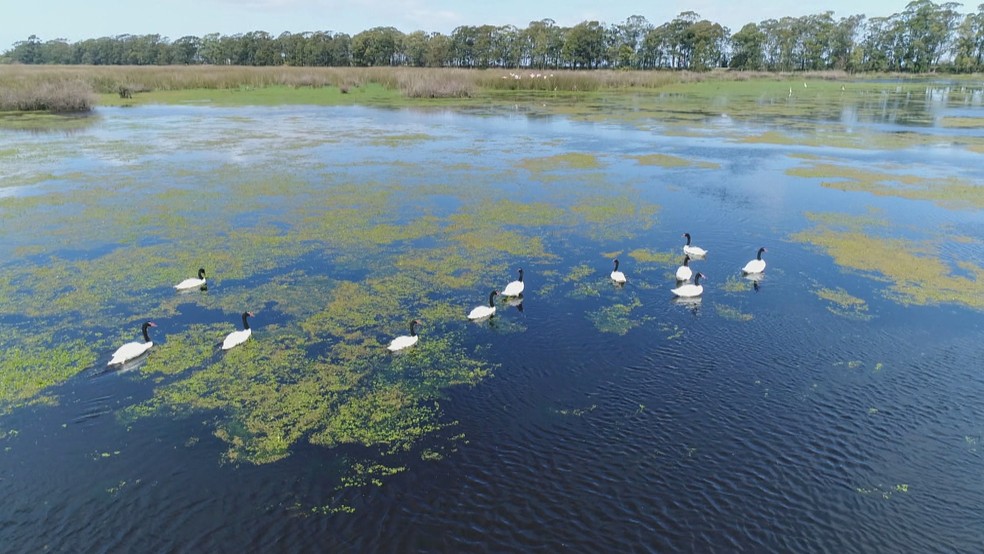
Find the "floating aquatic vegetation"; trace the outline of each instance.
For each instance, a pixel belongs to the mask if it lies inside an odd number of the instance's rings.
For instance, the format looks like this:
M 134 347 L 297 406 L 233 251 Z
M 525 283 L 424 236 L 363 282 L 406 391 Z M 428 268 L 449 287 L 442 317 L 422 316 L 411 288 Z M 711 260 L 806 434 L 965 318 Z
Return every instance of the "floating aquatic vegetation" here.
M 596 403 L 586 408 L 562 409 L 558 409 L 554 411 L 557 413 L 566 416 L 570 415 L 571 416 L 580 417 L 588 413 L 593 412 L 597 407 Z
M 141 373 L 150 374 L 179 375 L 191 369 L 201 367 L 218 352 L 218 345 L 223 336 L 234 329 L 234 325 L 230 324 L 213 325 L 193 324 L 184 331 L 177 333 L 168 333 L 166 342 L 154 348 L 153 353 L 140 368 Z
M 596 169 L 603 167 L 601 163 L 596 155 L 587 153 L 571 152 L 571 153 L 535 158 L 528 158 L 521 161 L 518 166 L 531 172 L 537 173 L 561 170 L 573 170 Z
M 812 222 L 846 230 L 861 230 L 866 228 L 879 227 L 885 228 L 891 224 L 887 220 L 878 216 L 882 212 L 872 209 L 868 209 L 868 215 L 860 215 L 835 212 L 805 212 L 804 216 Z
M 887 486 L 880 484 L 875 485 L 871 487 L 856 487 L 856 491 L 860 494 L 865 495 L 869 495 L 880 496 L 886 500 L 890 499 L 895 493 L 907 494 L 909 491 L 909 485 L 904 483 L 891 486 Z
M 667 340 L 675 340 L 681 338 L 684 334 L 684 329 L 679 327 L 678 325 L 665 323 L 659 323 L 659 329 L 661 333 L 667 334 L 666 337 Z
M 93 365 L 96 360 L 96 356 L 88 344 L 80 340 L 69 341 L 56 345 L 51 345 L 49 339 L 26 341 L 18 345 L 0 349 L 0 415 L 7 413 L 16 408 L 28 404 L 54 401 L 53 397 L 38 396 L 49 387 L 62 382 L 68 378 Z
M 578 282 L 582 281 L 596 272 L 596 270 L 587 264 L 581 264 L 571 268 L 568 273 L 563 279 L 566 282 Z
M 397 474 L 407 470 L 404 466 L 391 467 L 376 463 L 366 462 L 356 462 L 351 465 L 349 473 L 343 478 L 342 488 L 355 487 L 361 487 L 370 484 L 380 487 L 383 483 L 381 478 Z
M 750 321 L 755 317 L 751 314 L 748 314 L 741 311 L 738 308 L 718 303 L 713 304 L 718 315 L 725 319 L 736 321 Z
M 626 304 L 616 304 L 609 306 L 603 307 L 597 310 L 587 312 L 587 317 L 599 331 L 606 333 L 613 333 L 619 335 L 625 335 L 632 329 L 641 325 L 650 318 L 632 318 L 631 314 L 634 309 L 643 305 L 637 297 L 633 297 L 631 302 Z
M 690 167 L 704 169 L 720 169 L 720 164 L 698 160 L 693 160 L 682 157 L 664 154 L 650 154 L 646 155 L 629 156 L 630 159 L 635 159 L 640 165 L 647 166 L 656 166 L 668 168 Z
M 730 275 L 721 286 L 722 289 L 727 292 L 732 294 L 746 292 L 752 290 L 754 286 L 753 282 L 748 279 L 734 275 Z
M 864 300 L 851 295 L 842 288 L 833 289 L 821 287 L 813 290 L 815 295 L 829 303 L 827 308 L 830 312 L 843 317 L 865 321 L 870 320 L 873 316 L 868 313 L 868 308 L 867 304 Z
M 984 128 L 984 118 L 976 117 L 942 117 L 939 122 L 940 126 L 946 128 L 960 128 L 964 129 L 971 128 Z
M 857 192 L 866 192 L 881 196 L 891 196 L 919 200 L 928 200 L 950 209 L 979 209 L 984 207 L 984 188 L 970 181 L 956 177 L 946 177 L 932 178 L 896 172 L 885 172 L 859 168 L 852 166 L 816 162 L 809 166 L 790 168 L 786 173 L 793 176 L 824 179 L 822 186 L 838 190 Z
M 792 235 L 793 240 L 815 246 L 831 256 L 837 265 L 853 269 L 891 283 L 887 296 L 903 304 L 923 305 L 945 303 L 954 303 L 977 309 L 984 309 L 984 268 L 969 262 L 960 262 L 955 265 L 973 278 L 958 275 L 937 256 L 932 243 L 918 243 L 904 239 L 880 238 L 858 230 L 836 231 L 824 225 Z
M 370 144 L 378 146 L 386 146 L 395 147 L 432 140 L 437 137 L 422 133 L 411 133 L 409 134 L 383 134 L 375 136 L 370 135 L 369 140 Z
M 627 254 L 639 263 L 653 263 L 668 267 L 674 266 L 682 262 L 683 255 L 676 251 L 666 251 L 660 252 L 644 249 L 635 249 Z

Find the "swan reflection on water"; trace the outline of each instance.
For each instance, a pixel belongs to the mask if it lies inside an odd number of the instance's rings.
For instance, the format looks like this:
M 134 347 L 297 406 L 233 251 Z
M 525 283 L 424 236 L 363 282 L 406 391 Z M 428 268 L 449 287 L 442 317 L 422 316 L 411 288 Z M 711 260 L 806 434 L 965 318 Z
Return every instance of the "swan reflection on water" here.
M 506 303 L 510 306 L 515 307 L 521 314 L 524 309 L 524 304 L 523 306 L 524 299 L 521 295 L 517 297 L 513 297 L 509 298 Z
M 749 274 L 743 275 L 744 278 L 752 283 L 753 290 L 757 292 L 761 289 L 761 283 L 765 277 L 764 273 L 757 273 L 755 274 Z
M 699 313 L 702 301 L 702 297 L 698 296 L 699 297 L 675 297 L 670 301 L 675 305 L 689 309 L 693 315 L 698 315 Z

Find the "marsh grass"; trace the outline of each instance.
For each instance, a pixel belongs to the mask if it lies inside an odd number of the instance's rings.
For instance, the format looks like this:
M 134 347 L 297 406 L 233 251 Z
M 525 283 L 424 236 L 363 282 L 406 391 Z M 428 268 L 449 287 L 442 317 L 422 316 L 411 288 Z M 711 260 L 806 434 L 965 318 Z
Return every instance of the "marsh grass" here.
M 303 88 L 337 88 L 340 94 L 348 94 L 368 85 L 378 85 L 388 90 L 399 91 L 405 98 L 470 98 L 482 91 L 527 91 L 580 92 L 657 89 L 671 85 L 717 80 L 727 81 L 774 80 L 786 78 L 780 74 L 718 71 L 703 73 L 668 71 L 593 71 L 513 72 L 497 69 L 481 70 L 387 67 L 356 68 L 208 66 L 52 66 L 10 65 L 0 75 L 0 110 L 35 110 L 61 112 L 89 110 L 95 102 L 92 92 L 124 98 L 149 92 L 204 90 L 254 90 L 272 87 Z M 825 74 L 805 76 L 814 79 L 843 79 L 847 75 Z
M 10 79 L 6 76 L 0 84 L 0 111 L 16 111 L 20 112 L 37 111 L 44 111 L 56 113 L 73 113 L 90 111 L 95 103 L 96 97 L 90 83 L 82 79 L 71 77 L 62 77 L 51 79 Z

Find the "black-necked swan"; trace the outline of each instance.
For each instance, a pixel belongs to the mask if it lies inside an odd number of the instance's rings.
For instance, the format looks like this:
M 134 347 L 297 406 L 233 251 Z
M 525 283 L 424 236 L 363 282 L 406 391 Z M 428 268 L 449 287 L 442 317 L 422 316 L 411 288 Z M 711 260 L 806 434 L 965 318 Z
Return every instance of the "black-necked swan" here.
M 414 327 L 421 323 L 417 320 L 412 320 L 410 323 L 410 334 L 408 335 L 399 336 L 393 339 L 387 348 L 391 351 L 398 351 L 410 347 L 417 343 L 419 338 Z
M 746 274 L 755 274 L 764 272 L 766 265 L 766 261 L 762 259 L 762 254 L 768 250 L 764 247 L 761 247 L 758 251 L 756 259 L 750 261 L 742 268 L 742 272 Z
M 503 290 L 501 294 L 506 297 L 516 297 L 521 295 L 525 288 L 523 277 L 523 269 L 519 267 L 518 272 L 519 276 L 518 280 L 510 282 Z
M 473 308 L 468 315 L 468 319 L 473 320 L 480 320 L 491 316 L 496 312 L 496 308 L 494 304 L 494 298 L 498 293 L 498 291 L 494 290 L 489 295 L 489 306 L 480 306 Z
M 242 314 L 243 329 L 232 332 L 225 337 L 222 346 L 222 350 L 228 350 L 244 342 L 250 338 L 252 331 L 249 326 L 247 318 L 255 315 L 251 312 L 247 311 Z
M 675 275 L 677 281 L 682 282 L 689 281 L 692 276 L 692 271 L 689 265 L 690 257 L 685 255 L 682 265 L 677 268 Z
M 137 357 L 143 354 L 153 346 L 153 342 L 149 338 L 148 327 L 156 327 L 155 323 L 148 321 L 142 324 L 142 331 L 144 339 L 143 343 L 134 341 L 125 344 L 119 347 L 114 353 L 111 359 L 107 365 L 111 365 L 120 364 Z
M 614 282 L 618 284 L 622 284 L 626 283 L 626 278 L 623 272 L 618 270 L 619 265 L 619 261 L 617 258 L 613 260 L 614 264 L 614 270 L 611 272 L 610 277 Z
M 199 288 L 206 284 L 205 271 L 204 267 L 198 270 L 198 278 L 187 278 L 173 287 L 178 290 L 183 290 L 195 288 Z
M 693 258 L 699 258 L 705 256 L 708 252 L 702 248 L 695 246 L 691 245 L 691 237 L 689 233 L 684 233 L 682 236 L 686 237 L 687 241 L 683 249 L 684 253 L 689 256 Z
M 694 283 L 687 283 L 671 290 L 672 293 L 678 297 L 689 298 L 700 296 L 703 291 L 703 286 L 699 284 L 700 279 L 705 276 L 699 272 L 694 277 Z

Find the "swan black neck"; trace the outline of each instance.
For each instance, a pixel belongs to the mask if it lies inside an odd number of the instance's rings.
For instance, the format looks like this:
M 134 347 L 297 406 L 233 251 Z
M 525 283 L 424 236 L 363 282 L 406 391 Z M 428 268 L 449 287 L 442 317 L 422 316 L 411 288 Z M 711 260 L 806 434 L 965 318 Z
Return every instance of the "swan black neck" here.
M 684 236 L 687 239 L 685 244 L 689 246 L 691 243 L 691 237 L 689 233 L 685 233 Z
M 766 251 L 767 250 L 763 247 L 759 249 L 757 255 L 757 259 L 760 260 L 762 259 L 762 255 L 764 251 Z
M 683 261 L 683 266 L 688 266 L 689 264 L 690 259 L 689 256 L 685 256 L 684 260 Z
M 410 321 L 410 336 L 416 336 L 417 334 L 415 330 L 415 326 L 419 323 L 415 320 Z
M 492 291 L 490 294 L 489 301 L 489 305 L 490 307 L 494 307 L 494 297 L 499 293 L 496 291 Z
M 200 279 L 204 279 L 206 273 L 204 268 L 200 268 L 198 272 L 198 278 Z
M 703 274 L 698 272 L 695 276 L 694 282 L 695 286 L 698 285 L 701 278 L 705 276 L 701 275 Z
M 518 271 L 519 275 L 519 282 L 523 282 L 523 270 L 521 267 Z
M 145 342 L 150 342 L 149 334 L 148 333 L 148 329 L 154 325 L 150 322 L 145 322 L 142 326 L 142 331 Z
M 247 318 L 252 315 L 250 312 L 244 312 L 242 315 L 243 326 L 244 330 L 250 329 Z
M 619 261 L 618 259 L 614 259 L 614 269 L 613 271 L 617 272 L 618 270 L 619 265 Z

